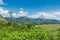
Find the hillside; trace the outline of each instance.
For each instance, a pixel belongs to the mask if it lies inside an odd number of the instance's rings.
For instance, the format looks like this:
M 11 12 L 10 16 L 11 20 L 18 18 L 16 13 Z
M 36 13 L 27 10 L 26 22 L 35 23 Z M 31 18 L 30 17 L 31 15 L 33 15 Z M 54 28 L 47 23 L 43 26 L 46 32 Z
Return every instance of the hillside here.
M 0 23 L 7 23 L 7 20 L 5 19 L 3 19 L 5 18 L 0 15 Z

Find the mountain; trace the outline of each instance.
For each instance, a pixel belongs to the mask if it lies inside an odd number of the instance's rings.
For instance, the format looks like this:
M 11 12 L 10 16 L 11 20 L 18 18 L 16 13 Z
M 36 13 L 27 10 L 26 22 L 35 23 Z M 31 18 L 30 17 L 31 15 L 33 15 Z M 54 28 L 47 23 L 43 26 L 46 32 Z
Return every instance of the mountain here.
M 17 22 L 17 23 L 28 24 L 32 24 L 33 23 L 33 19 L 32 19 L 25 17 L 13 18 L 6 17 L 5 19 L 8 21 Z
M 50 24 L 60 24 L 60 20 L 48 19 L 40 18 L 38 18 L 33 20 L 37 21 L 41 23 Z
M 38 18 L 34 19 L 34 18 L 23 17 L 15 18 L 11 18 L 13 19 L 6 17 L 8 18 L 4 18 L 9 21 L 11 21 L 9 20 L 15 21 L 19 23 L 26 24 L 60 24 L 60 20 L 56 20 L 50 19 Z

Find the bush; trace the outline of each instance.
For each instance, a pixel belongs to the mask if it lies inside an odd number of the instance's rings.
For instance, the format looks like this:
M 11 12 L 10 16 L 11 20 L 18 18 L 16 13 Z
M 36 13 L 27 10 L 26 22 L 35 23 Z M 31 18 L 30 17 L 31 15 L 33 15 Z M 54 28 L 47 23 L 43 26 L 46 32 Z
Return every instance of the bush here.
M 29 29 L 26 27 L 27 25 L 22 25 L 25 26 L 24 29 L 22 29 L 23 27 L 19 30 L 19 27 L 16 27 L 17 30 L 14 30 L 14 27 L 13 26 L 9 26 L 9 27 L 0 27 L 0 40 L 60 40 L 60 31 L 59 30 L 57 31 L 57 30 L 47 30 L 47 29 L 39 28 L 39 27 L 34 27 Z M 26 29 L 28 29 L 27 31 Z M 21 29 L 22 29 L 22 30 Z

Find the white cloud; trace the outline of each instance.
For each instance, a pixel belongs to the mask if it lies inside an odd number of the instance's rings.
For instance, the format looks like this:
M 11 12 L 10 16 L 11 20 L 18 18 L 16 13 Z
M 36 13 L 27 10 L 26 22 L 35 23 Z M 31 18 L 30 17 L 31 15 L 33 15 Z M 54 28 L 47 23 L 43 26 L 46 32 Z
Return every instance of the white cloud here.
M 28 11 L 26 11 L 22 8 L 19 9 L 21 10 L 17 13 L 12 13 L 12 17 L 16 18 L 26 16 L 27 18 L 28 14 Z
M 20 17 L 20 15 L 15 13 L 14 14 L 13 12 L 12 17 L 16 18 Z
M 15 18 L 17 17 L 18 19 L 18 17 L 27 16 L 28 14 L 28 12 L 23 10 L 20 10 L 19 13 L 13 13 L 12 11 L 11 16 Z M 5 9 L 2 7 L 0 7 L 0 14 L 4 17 L 10 17 L 9 11 L 10 13 L 10 11 Z
M 30 18 L 42 18 L 49 19 L 53 19 L 60 20 L 60 12 L 55 12 L 49 13 L 43 12 L 39 12 L 35 15 L 31 15 Z
M 3 0 L 0 0 L 0 5 L 5 5 L 5 4 Z
M 29 18 L 39 18 L 38 15 L 29 15 L 31 16 L 26 16 Z
M 17 14 L 13 13 L 12 16 L 15 17 L 16 15 Z
M 28 14 L 28 12 L 23 10 L 20 10 L 19 13 L 20 16 L 27 16 Z
M 60 12 L 54 12 L 50 13 L 42 12 L 37 12 L 37 14 L 33 15 L 28 15 L 28 12 L 24 10 L 20 10 L 19 13 L 12 13 L 12 17 L 18 18 L 19 17 L 25 16 L 31 18 L 42 18 L 49 19 L 53 19 L 60 20 Z M 9 12 L 10 11 L 5 9 L 1 7 L 0 8 L 0 14 L 4 17 L 10 17 Z
M 38 15 L 40 18 L 52 19 L 55 17 L 55 16 L 50 13 L 51 14 L 43 12 L 39 12 Z
M 5 8 L 0 7 L 0 14 L 4 17 L 9 17 L 9 10 L 3 9 Z

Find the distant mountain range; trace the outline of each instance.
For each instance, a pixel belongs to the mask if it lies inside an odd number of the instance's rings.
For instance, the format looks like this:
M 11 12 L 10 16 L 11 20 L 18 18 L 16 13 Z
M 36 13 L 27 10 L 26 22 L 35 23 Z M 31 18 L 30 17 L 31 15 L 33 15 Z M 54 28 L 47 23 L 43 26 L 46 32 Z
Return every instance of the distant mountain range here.
M 38 18 L 34 19 L 36 18 L 31 18 L 25 17 L 13 18 L 6 17 L 5 19 L 9 21 L 11 21 L 9 20 L 15 21 L 19 23 L 28 24 L 60 24 L 60 20 L 56 20 L 50 19 Z

